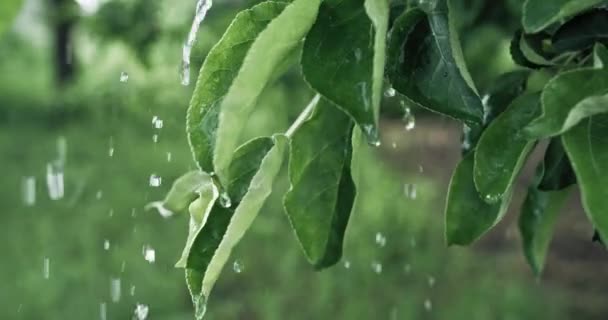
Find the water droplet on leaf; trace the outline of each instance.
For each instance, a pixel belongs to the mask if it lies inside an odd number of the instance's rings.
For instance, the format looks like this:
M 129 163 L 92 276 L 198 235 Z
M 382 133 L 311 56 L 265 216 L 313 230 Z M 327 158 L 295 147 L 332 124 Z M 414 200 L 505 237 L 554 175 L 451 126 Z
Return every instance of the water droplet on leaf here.
M 225 208 L 230 208 L 232 205 L 231 200 L 227 192 L 222 192 L 220 195 L 219 201 L 221 206 Z

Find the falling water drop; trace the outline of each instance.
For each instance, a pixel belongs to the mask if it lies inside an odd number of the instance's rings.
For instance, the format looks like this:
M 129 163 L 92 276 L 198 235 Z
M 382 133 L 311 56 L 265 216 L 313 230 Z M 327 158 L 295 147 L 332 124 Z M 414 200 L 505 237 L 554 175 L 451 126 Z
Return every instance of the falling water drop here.
M 155 254 L 155 250 L 151 247 L 148 245 L 144 245 L 143 250 L 144 259 L 150 263 L 154 263 L 156 255 Z
M 396 142 L 392 142 L 391 147 L 394 149 L 398 148 L 397 147 L 397 143 Z
M 205 18 L 207 13 L 212 6 L 212 0 L 198 0 L 196 6 L 195 16 L 189 33 L 186 41 L 183 46 L 182 53 L 181 76 L 181 81 L 182 85 L 187 86 L 190 84 L 190 57 L 193 45 L 196 39 L 196 36 L 201 23 L 202 23 Z
M 432 287 L 430 288 L 434 287 L 436 280 L 433 276 L 429 276 L 428 279 L 428 283 L 429 287 Z
M 195 318 L 198 320 L 202 320 L 206 312 L 207 308 L 207 299 L 205 295 L 204 294 L 200 294 L 194 301 L 195 311 Z
M 121 279 L 119 278 L 113 278 L 111 279 L 110 280 L 110 296 L 113 303 L 116 303 L 120 301 L 121 295 Z
M 405 184 L 404 185 L 404 194 L 406 198 L 414 200 L 417 198 L 417 189 L 416 184 L 411 184 L 407 183 Z
M 406 274 L 410 274 L 411 272 L 411 265 L 408 263 L 407 262 L 404 266 L 404 271 Z
M 130 294 L 131 296 L 135 296 L 135 292 L 136 288 L 135 285 L 132 285 L 130 288 Z
M 49 279 L 50 277 L 50 259 L 47 257 L 45 257 L 43 261 L 43 275 L 44 279 Z
M 122 73 L 121 71 L 120 78 L 119 77 L 120 81 L 121 82 L 125 83 L 129 80 L 129 76 L 128 73 L 127 73 L 123 71 Z
M 153 116 L 152 123 L 153 127 L 156 129 L 162 129 L 164 124 L 164 121 L 157 116 Z
M 149 185 L 152 187 L 160 187 L 162 183 L 162 178 L 159 176 L 155 174 L 151 174 L 149 180 Z
M 148 306 L 144 304 L 137 303 L 134 312 L 134 316 L 136 320 L 145 320 L 147 317 L 149 313 L 149 306 Z
M 96 199 L 98 200 L 102 199 L 103 195 L 103 191 L 102 190 L 98 190 L 96 193 Z
M 100 314 L 100 320 L 106 320 L 107 318 L 107 304 L 105 302 L 101 302 L 100 305 L 100 310 L 99 308 Z
M 384 96 L 388 98 L 391 98 L 395 96 L 396 94 L 396 90 L 394 88 L 390 87 L 384 92 Z
M 383 269 L 383 267 L 381 263 L 377 261 L 373 261 L 371 265 L 373 271 L 377 274 L 381 274 Z
M 47 168 L 46 177 L 49 196 L 51 200 L 58 200 L 63 198 L 64 194 L 64 176 L 63 167 L 61 163 L 55 161 L 47 164 Z
M 154 134 L 152 137 L 153 142 L 156 143 L 157 143 L 159 139 L 159 135 L 158 134 Z
M 351 262 L 349 260 L 345 260 L 344 263 L 344 268 L 346 269 L 350 269 L 351 265 Z
M 432 309 L 432 303 L 430 299 L 426 299 L 424 302 L 424 307 L 426 311 L 431 311 Z
M 233 271 L 236 273 L 242 273 L 244 270 L 244 266 L 242 262 L 237 259 L 233 263 Z
M 377 232 L 375 236 L 375 241 L 378 246 L 383 247 L 386 245 L 386 238 L 382 233 L 378 232 Z
M 411 108 L 406 107 L 404 115 L 402 119 L 403 123 L 404 123 L 404 127 L 406 131 L 410 131 L 414 129 L 416 125 L 416 120 L 413 114 L 410 109 Z
M 35 204 L 36 200 L 36 182 L 35 177 L 31 176 L 27 176 L 22 178 L 22 197 L 23 203 L 27 206 L 32 206 Z
M 103 246 L 104 250 L 106 250 L 106 251 L 110 249 L 110 242 L 107 238 L 106 240 L 105 238 Z
M 171 162 L 172 160 L 172 156 L 171 152 L 167 152 L 166 155 L 167 162 Z

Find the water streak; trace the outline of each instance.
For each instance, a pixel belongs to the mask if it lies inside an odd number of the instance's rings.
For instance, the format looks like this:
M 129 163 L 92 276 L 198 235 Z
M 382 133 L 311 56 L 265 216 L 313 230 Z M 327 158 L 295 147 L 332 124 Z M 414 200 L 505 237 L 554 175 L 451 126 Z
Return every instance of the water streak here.
M 181 77 L 181 81 L 182 85 L 187 86 L 190 84 L 190 59 L 192 48 L 194 44 L 200 25 L 205 18 L 207 13 L 212 6 L 212 0 L 198 0 L 197 2 L 195 16 L 189 33 L 186 41 L 183 47 L 182 54 Z

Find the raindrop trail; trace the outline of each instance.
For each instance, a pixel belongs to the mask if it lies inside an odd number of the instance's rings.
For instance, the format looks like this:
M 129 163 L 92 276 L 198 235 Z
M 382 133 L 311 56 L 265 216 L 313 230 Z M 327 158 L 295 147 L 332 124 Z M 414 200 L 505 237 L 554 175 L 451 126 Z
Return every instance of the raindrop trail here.
M 181 81 L 182 85 L 187 86 L 190 84 L 190 59 L 192 48 L 194 44 L 200 25 L 205 18 L 207 13 L 212 6 L 212 0 L 198 0 L 197 2 L 195 16 L 189 33 L 186 41 L 183 47 L 182 54 L 181 77 Z

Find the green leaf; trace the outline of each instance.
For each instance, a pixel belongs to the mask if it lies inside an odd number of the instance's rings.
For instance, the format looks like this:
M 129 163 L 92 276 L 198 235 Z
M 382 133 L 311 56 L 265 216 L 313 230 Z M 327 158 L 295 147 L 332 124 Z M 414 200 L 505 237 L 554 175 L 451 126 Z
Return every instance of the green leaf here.
M 580 188 L 583 206 L 588 216 L 604 240 L 608 235 L 608 215 L 605 214 L 608 207 L 608 166 L 608 134 L 605 133 L 608 126 L 608 114 L 599 114 L 586 119 L 570 130 L 563 135 L 563 143 L 577 178 Z
M 554 49 L 560 52 L 577 51 L 593 47 L 596 42 L 600 42 L 604 44 L 608 44 L 608 11 L 604 10 L 594 10 L 576 17 L 569 21 L 558 29 L 552 38 L 552 45 Z
M 508 207 L 511 195 L 511 189 L 503 198 L 501 202 L 494 204 L 489 204 L 480 198 L 475 186 L 473 179 L 474 167 L 474 153 L 470 151 L 461 161 L 456 168 L 451 179 L 448 192 L 445 212 L 446 224 L 446 240 L 448 245 L 469 245 L 480 237 L 497 223 L 504 215 Z
M 539 69 L 548 66 L 536 63 L 530 60 L 523 51 L 521 45 L 523 33 L 521 30 L 517 30 L 514 35 L 511 41 L 510 46 L 510 51 L 511 57 L 516 64 L 520 66 L 532 69 Z
M 217 142 L 215 146 L 213 162 L 220 181 L 224 182 L 226 171 L 230 164 L 233 152 L 237 146 L 240 135 L 254 107 L 254 103 L 273 75 L 275 69 L 281 60 L 285 59 L 293 49 L 297 48 L 308 32 L 316 19 L 321 0 L 294 0 L 262 31 L 251 46 L 240 70 L 229 89 L 222 103 L 219 118 L 219 122 L 217 130 Z
M 494 80 L 483 95 L 484 117 L 484 124 L 489 124 L 509 106 L 513 100 L 519 96 L 525 91 L 530 73 L 529 71 L 514 71 L 503 74 Z
M 306 38 L 301 62 L 303 75 L 313 89 L 332 102 L 353 118 L 362 129 L 371 143 L 377 143 L 378 139 L 377 119 L 381 96 L 384 59 L 384 43 L 386 35 L 388 12 L 385 0 L 380 0 L 373 4 L 360 0 L 327 0 L 321 6 L 318 18 Z
M 2 0 L 0 3 L 0 35 L 7 29 L 11 26 L 15 18 L 22 6 L 24 0 Z
M 439 0 L 426 12 L 419 9 L 412 9 L 400 16 L 395 22 L 389 35 L 388 64 L 388 74 L 394 88 L 406 97 L 410 102 L 433 111 L 461 120 L 469 124 L 481 124 L 483 120 L 483 107 L 461 56 L 461 52 L 456 33 L 449 18 L 447 0 Z
M 273 19 L 279 15 L 285 7 L 284 3 L 268 1 L 241 12 L 237 15 L 220 40 L 210 51 L 200 71 L 187 114 L 187 132 L 193 155 L 200 168 L 206 172 L 214 172 L 213 159 L 213 153 L 216 143 L 220 105 L 236 78 L 254 41 Z
M 570 189 L 565 189 L 557 191 L 541 191 L 534 187 L 531 187 L 522 206 L 521 213 L 518 224 L 521 235 L 522 235 L 523 247 L 526 258 L 532 269 L 537 276 L 541 274 L 559 212 L 566 199 Z
M 548 137 L 562 134 L 585 118 L 599 113 L 608 112 L 608 95 L 608 68 L 582 68 L 561 73 L 549 81 L 543 91 L 541 98 L 543 114 L 524 128 L 527 134 L 534 137 Z M 596 56 L 600 56 L 606 47 L 596 46 Z
M 551 25 L 557 23 L 570 17 L 578 14 L 602 3 L 605 0 L 526 0 L 523 7 L 523 16 L 522 23 L 526 32 L 529 33 L 535 33 L 541 31 Z
M 562 190 L 576 183 L 576 177 L 572 169 L 570 162 L 564 149 L 560 138 L 553 138 L 545 151 L 544 164 L 544 173 L 541 180 L 538 185 L 537 189 L 541 191 L 557 191 Z
M 539 114 L 539 94 L 524 94 L 513 101 L 508 108 L 491 123 L 481 136 L 475 152 L 474 181 L 481 197 L 489 203 L 497 203 L 511 189 L 512 185 L 535 142 L 522 133 L 521 129 Z
M 272 185 L 282 166 L 287 140 L 285 136 L 277 135 L 273 138 L 274 146 L 268 151 L 266 147 L 268 138 L 261 138 L 253 140 L 236 150 L 234 159 L 228 171 L 230 184 L 227 185 L 227 192 L 234 197 L 232 201 L 237 204 L 230 207 L 223 207 L 218 202 L 214 203 L 212 209 L 200 223 L 191 228 L 191 234 L 194 238 L 190 249 L 184 251 L 185 261 L 180 261 L 179 266 L 186 268 L 186 278 L 196 309 L 197 316 L 204 313 L 207 299 L 211 290 L 234 248 L 249 228 L 272 190 Z M 193 208 L 193 216 L 201 216 L 200 212 Z M 247 186 L 247 191 L 243 194 L 243 186 Z M 198 210 L 203 209 L 198 205 Z M 237 197 L 242 194 L 242 198 Z
M 352 123 L 349 117 L 326 99 L 321 99 L 310 119 L 305 122 L 294 135 L 290 145 L 289 179 L 291 186 L 284 200 L 285 209 L 288 217 L 308 260 L 318 269 L 333 265 L 340 259 L 342 252 L 342 242 L 355 197 L 355 189 L 350 170 L 352 148 L 350 139 Z
M 152 202 L 146 205 L 146 210 L 156 208 L 162 216 L 167 217 L 184 210 L 199 196 L 201 189 L 212 183 L 212 178 L 207 174 L 199 170 L 191 171 L 178 178 L 174 183 L 163 201 L 158 201 Z

